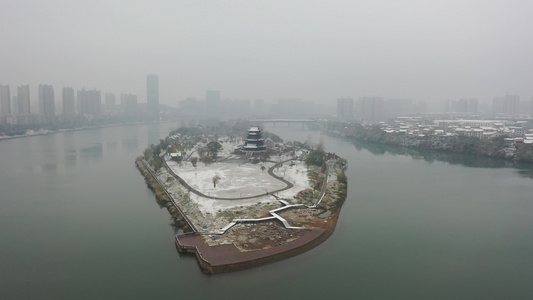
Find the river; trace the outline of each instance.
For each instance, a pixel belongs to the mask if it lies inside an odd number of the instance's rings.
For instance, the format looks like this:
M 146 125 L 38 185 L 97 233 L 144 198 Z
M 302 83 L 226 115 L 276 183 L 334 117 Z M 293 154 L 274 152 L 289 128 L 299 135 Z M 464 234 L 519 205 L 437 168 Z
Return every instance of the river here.
M 194 256 L 178 253 L 174 245 L 174 231 L 170 224 L 168 212 L 158 206 L 153 195 L 134 166 L 134 161 L 149 144 L 156 142 L 177 124 L 162 123 L 110 127 L 99 129 L 68 132 L 0 141 L 0 299 L 239 299 L 244 298 L 273 299 L 527 299 L 533 294 L 533 227 L 532 166 L 465 156 L 415 152 L 375 145 L 355 144 L 343 139 L 305 130 L 296 125 L 266 126 L 268 130 L 288 139 L 324 144 L 327 151 L 336 153 L 348 160 L 348 194 L 335 233 L 322 245 L 302 255 L 257 268 L 233 273 L 210 275 L 201 273 Z

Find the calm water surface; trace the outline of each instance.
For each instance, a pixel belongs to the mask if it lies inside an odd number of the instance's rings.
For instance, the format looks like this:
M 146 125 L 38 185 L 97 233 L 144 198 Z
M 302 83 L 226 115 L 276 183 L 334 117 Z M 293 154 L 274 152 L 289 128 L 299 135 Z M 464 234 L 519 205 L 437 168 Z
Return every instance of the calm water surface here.
M 472 157 L 413 152 L 370 145 L 355 145 L 348 141 L 311 132 L 292 125 L 266 128 L 287 139 L 325 143 L 327 151 L 335 152 L 348 160 L 349 191 L 336 231 L 328 241 L 309 252 L 287 260 L 250 270 L 212 276 L 201 273 L 194 256 L 179 254 L 175 247 L 168 213 L 159 207 L 134 165 L 134 160 L 149 143 L 157 143 L 175 124 L 166 123 L 122 126 L 0 141 L 0 299 L 169 299 L 173 298 L 204 299 L 276 298 L 281 299 L 529 299 L 533 293 L 533 173 L 530 165 L 518 165 Z

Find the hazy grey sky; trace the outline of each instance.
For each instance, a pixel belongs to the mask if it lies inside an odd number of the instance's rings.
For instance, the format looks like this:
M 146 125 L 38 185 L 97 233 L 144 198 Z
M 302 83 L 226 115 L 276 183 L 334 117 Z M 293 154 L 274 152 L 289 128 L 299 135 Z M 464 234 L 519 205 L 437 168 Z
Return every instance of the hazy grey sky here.
M 141 103 L 146 99 L 146 74 L 159 74 L 161 102 L 177 106 L 178 101 L 189 96 L 203 98 L 206 89 L 219 89 L 223 98 L 259 98 L 275 100 L 280 97 L 296 97 L 314 101 L 370 95 L 410 98 L 414 100 L 440 100 L 476 96 L 483 100 L 507 93 L 520 94 L 522 99 L 530 99 L 533 94 L 533 1 L 448 0 L 444 1 L 419 0 L 365 1 L 290 1 L 286 0 L 250 1 L 199 0 L 183 1 L 115 1 L 5 0 L 0 3 L 0 84 L 10 84 L 14 95 L 18 84 L 32 85 L 32 101 L 36 100 L 36 88 L 39 83 L 54 85 L 58 101 L 62 86 L 96 88 L 106 92 L 138 94 Z

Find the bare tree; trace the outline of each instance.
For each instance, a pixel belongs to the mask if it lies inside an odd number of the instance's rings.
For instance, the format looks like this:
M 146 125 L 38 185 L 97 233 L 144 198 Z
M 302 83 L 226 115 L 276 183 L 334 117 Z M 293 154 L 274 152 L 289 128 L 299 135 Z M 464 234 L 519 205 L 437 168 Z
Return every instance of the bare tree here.
M 212 179 L 213 185 L 214 183 L 214 188 L 216 188 L 216 184 L 219 183 L 219 182 L 221 178 L 219 175 L 215 175 Z

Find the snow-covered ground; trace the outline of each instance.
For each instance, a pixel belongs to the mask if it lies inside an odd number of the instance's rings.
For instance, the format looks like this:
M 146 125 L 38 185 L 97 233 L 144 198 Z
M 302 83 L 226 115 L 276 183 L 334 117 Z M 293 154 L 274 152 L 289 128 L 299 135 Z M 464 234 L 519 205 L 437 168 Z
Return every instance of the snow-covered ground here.
M 217 162 L 206 166 L 200 161 L 195 169 L 190 162 L 184 162 L 181 167 L 175 162 L 170 161 L 168 164 L 172 169 L 176 173 L 192 187 L 206 195 L 225 198 L 237 198 L 248 197 L 262 194 L 271 191 L 283 188 L 286 184 L 270 176 L 266 170 L 274 164 L 270 163 L 264 164 L 265 170 L 261 171 L 261 165 L 256 164 L 233 162 Z M 214 187 L 213 178 L 218 175 L 220 178 L 219 182 Z
M 294 187 L 291 189 L 279 192 L 277 195 L 282 198 L 292 198 L 296 193 L 309 187 L 309 181 L 307 175 L 307 169 L 304 162 L 294 161 L 294 165 L 290 166 L 288 162 L 283 164 L 281 167 L 273 169 L 275 174 L 294 184 Z
M 167 161 L 170 168 L 191 186 L 206 195 L 224 198 L 240 198 L 258 195 L 284 188 L 286 184 L 269 175 L 267 171 L 275 163 L 250 164 L 238 156 L 231 154 L 236 145 L 222 142 L 223 148 L 219 155 L 219 161 L 206 166 L 199 160 L 195 169 L 190 161 L 183 161 L 180 167 L 175 161 Z M 241 206 L 248 206 L 260 203 L 276 203 L 274 196 L 264 196 L 250 199 L 234 200 L 217 200 L 201 197 L 191 193 L 189 198 L 196 203 L 202 214 L 214 214 L 219 211 Z M 300 191 L 309 187 L 306 165 L 302 162 L 296 161 L 292 167 L 289 162 L 285 163 L 281 167 L 274 170 L 275 174 L 294 184 L 293 188 L 275 194 L 283 198 L 292 198 Z M 277 161 L 283 161 L 290 157 L 276 156 L 270 159 Z M 221 178 L 214 188 L 213 177 L 217 175 Z M 261 170 L 262 165 L 265 169 Z M 192 157 L 196 156 L 195 152 Z

